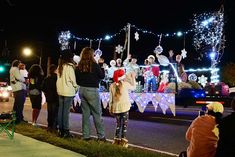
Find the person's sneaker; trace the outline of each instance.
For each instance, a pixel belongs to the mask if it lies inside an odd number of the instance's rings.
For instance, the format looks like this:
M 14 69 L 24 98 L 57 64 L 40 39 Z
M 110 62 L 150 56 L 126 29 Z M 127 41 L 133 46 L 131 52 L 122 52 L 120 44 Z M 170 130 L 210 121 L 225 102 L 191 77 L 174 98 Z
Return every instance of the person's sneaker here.
M 74 138 L 74 134 L 73 136 L 69 131 L 70 130 L 64 130 L 64 134 L 63 138 Z
M 23 119 L 22 118 L 21 122 L 26 123 L 27 123 L 29 122 L 25 120 Z
M 126 138 L 122 138 L 120 144 L 122 146 L 126 148 L 128 147 L 128 140 Z
M 101 138 L 99 138 L 98 137 L 97 142 L 106 142 L 107 141 L 105 137 Z
M 36 124 L 38 123 L 32 123 L 32 126 L 36 127 L 40 127 Z
M 67 134 L 68 133 L 64 134 L 63 138 L 74 138 L 74 135 L 73 135 L 69 133 Z
M 64 131 L 63 130 L 59 130 L 58 132 L 58 136 L 62 138 L 63 136 L 64 138 Z

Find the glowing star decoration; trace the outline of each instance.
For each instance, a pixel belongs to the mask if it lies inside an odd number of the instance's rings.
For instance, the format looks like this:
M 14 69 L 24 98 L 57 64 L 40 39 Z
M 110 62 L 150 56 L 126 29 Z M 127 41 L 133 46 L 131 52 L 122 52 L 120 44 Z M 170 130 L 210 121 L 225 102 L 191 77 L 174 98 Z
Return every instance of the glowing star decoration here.
M 159 54 L 160 54 L 164 51 L 163 50 L 162 46 L 159 45 L 155 48 L 154 53 Z
M 120 45 L 120 43 L 117 47 L 116 45 L 115 52 L 117 52 L 119 55 L 122 51 L 123 53 L 123 46 Z
M 181 49 L 181 55 L 183 59 L 187 57 L 187 52 L 184 48 L 182 51 Z
M 59 36 L 58 38 L 59 42 L 61 45 L 61 50 L 69 49 L 69 40 L 70 40 L 72 35 L 71 35 L 70 31 L 62 31 Z
M 203 75 L 202 74 L 199 78 L 198 76 L 198 83 L 200 83 L 204 88 L 207 82 L 207 80 L 208 78 Z
M 137 32 L 135 32 L 134 36 L 135 34 L 135 40 L 138 41 L 139 39 L 139 33 Z
M 188 78 L 189 81 L 197 81 L 197 75 L 193 73 L 189 75 Z

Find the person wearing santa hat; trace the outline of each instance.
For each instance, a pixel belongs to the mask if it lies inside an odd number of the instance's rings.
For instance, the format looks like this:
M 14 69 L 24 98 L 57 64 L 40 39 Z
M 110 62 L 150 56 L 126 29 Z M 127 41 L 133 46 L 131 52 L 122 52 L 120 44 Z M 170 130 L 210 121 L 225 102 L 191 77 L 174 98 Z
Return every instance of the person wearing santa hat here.
M 116 130 L 113 144 L 117 144 L 122 146 L 124 147 L 128 147 L 128 141 L 126 137 L 127 129 L 128 115 L 131 105 L 129 98 L 129 93 L 128 95 L 129 90 L 135 90 L 136 86 L 136 75 L 133 71 L 130 75 L 131 77 L 131 83 L 125 81 L 125 72 L 123 69 L 119 69 L 115 71 L 114 72 L 113 79 L 114 81 L 110 86 L 109 92 L 110 91 L 109 111 L 111 114 L 115 116 L 116 120 Z

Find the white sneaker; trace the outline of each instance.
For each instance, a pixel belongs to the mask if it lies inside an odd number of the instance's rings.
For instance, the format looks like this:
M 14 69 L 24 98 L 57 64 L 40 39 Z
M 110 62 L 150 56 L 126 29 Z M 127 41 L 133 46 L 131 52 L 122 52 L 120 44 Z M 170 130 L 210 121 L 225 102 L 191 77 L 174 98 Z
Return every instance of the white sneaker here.
M 31 124 L 35 127 L 38 127 L 37 123 L 33 123 Z

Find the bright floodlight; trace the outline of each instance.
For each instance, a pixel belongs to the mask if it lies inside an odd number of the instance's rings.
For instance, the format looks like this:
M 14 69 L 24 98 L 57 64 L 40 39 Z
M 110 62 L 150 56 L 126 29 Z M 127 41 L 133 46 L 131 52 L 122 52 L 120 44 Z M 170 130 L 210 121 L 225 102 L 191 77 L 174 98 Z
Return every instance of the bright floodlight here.
M 215 52 L 211 52 L 209 55 L 212 60 L 216 57 L 216 53 Z
M 23 50 L 23 54 L 26 56 L 30 56 L 32 54 L 32 50 L 29 48 L 24 48 Z
M 106 35 L 105 38 L 105 40 L 109 40 L 111 37 L 108 35 Z
M 178 32 L 177 33 L 178 38 L 179 37 L 183 35 L 184 34 L 180 31 Z

